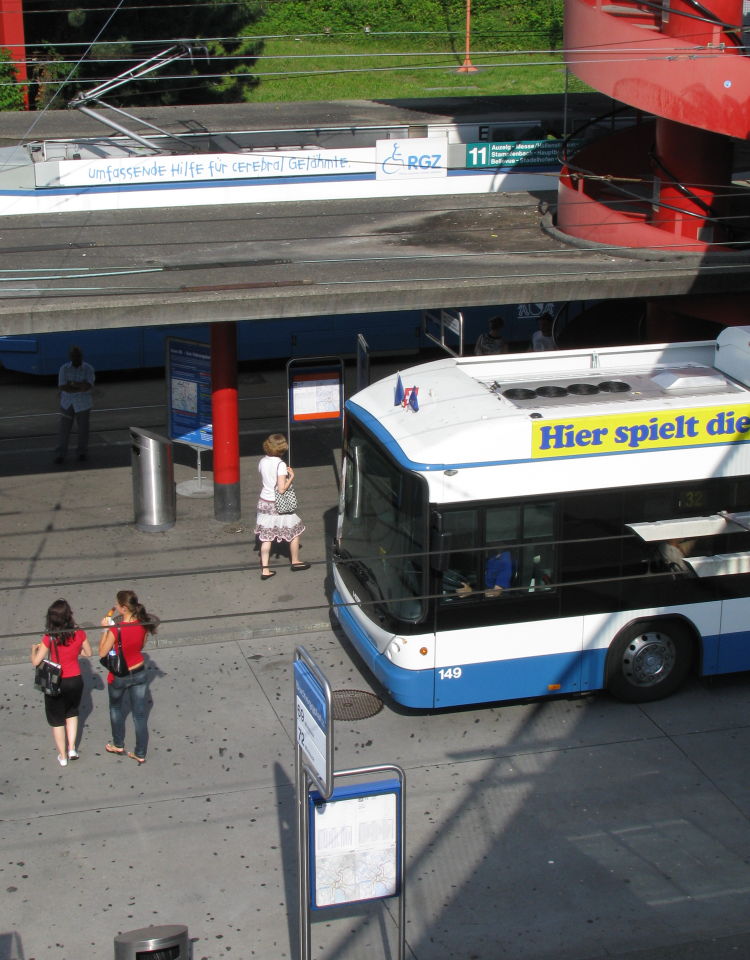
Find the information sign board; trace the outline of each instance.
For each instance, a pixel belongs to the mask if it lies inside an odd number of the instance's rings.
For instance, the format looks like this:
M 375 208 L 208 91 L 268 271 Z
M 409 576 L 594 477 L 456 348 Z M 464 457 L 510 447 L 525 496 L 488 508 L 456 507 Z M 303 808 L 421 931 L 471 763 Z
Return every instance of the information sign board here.
M 340 366 L 305 370 L 301 369 L 291 372 L 290 397 L 290 418 L 292 422 L 319 420 L 336 420 L 342 417 L 342 376 Z
M 400 870 L 400 822 L 401 784 L 397 779 L 337 787 L 328 801 L 323 801 L 319 794 L 311 793 L 309 799 L 312 828 L 310 832 L 310 899 L 313 910 L 399 895 L 401 883 Z
M 329 740 L 329 725 L 328 704 L 322 684 L 304 661 L 299 659 L 294 661 L 296 736 L 307 769 L 316 784 L 325 795 L 330 794 L 329 773 L 331 768 L 329 752 L 331 748 Z
M 565 141 L 558 139 L 470 143 L 466 145 L 466 158 L 465 165 L 467 169 L 488 167 L 519 168 L 537 167 L 541 166 L 559 168 L 560 164 L 559 155 Z M 567 141 L 567 149 L 571 154 L 579 148 L 583 141 L 579 139 Z
M 175 338 L 168 338 L 166 363 L 168 407 L 168 431 L 170 439 L 193 446 L 211 449 L 213 445 L 211 393 L 211 353 L 209 344 Z

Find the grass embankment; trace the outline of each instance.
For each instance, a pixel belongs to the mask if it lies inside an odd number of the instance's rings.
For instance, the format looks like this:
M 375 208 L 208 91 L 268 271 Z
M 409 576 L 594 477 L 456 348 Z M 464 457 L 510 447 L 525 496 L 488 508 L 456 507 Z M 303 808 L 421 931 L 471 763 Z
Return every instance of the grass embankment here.
M 262 55 L 254 65 L 254 71 L 261 81 L 250 97 L 254 102 L 290 102 L 320 100 L 364 99 L 369 100 L 405 98 L 561 93 L 565 90 L 565 67 L 560 54 L 519 51 L 471 51 L 470 59 L 477 72 L 457 73 L 466 56 L 463 47 L 451 49 L 450 41 L 427 45 L 421 37 L 411 41 L 386 37 L 370 36 L 346 41 L 331 38 L 266 39 Z M 568 91 L 588 89 L 571 75 L 568 79 Z

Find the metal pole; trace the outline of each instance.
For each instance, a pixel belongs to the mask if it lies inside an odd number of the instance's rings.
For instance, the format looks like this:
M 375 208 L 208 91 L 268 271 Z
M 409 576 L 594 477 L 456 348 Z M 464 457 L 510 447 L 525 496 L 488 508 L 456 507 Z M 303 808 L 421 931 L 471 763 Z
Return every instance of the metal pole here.
M 295 750 L 295 773 L 298 813 L 298 920 L 299 960 L 310 960 L 311 927 L 309 901 L 309 816 L 308 803 L 309 781 L 303 764 L 300 747 L 297 743 Z
M 311 783 L 315 784 L 326 800 L 331 796 L 334 781 L 333 762 L 333 715 L 331 690 L 327 678 L 304 647 L 298 646 L 295 650 L 294 661 L 302 661 L 319 684 L 325 701 L 326 725 L 325 735 L 326 749 L 324 781 L 308 770 L 298 731 L 295 740 L 295 775 L 298 821 L 297 833 L 298 839 L 298 914 L 299 960 L 311 960 L 310 876 L 309 807 L 308 799 Z
M 470 73 L 477 72 L 478 68 L 473 65 L 470 58 L 471 14 L 471 0 L 466 0 L 466 31 L 465 54 L 465 58 L 462 66 L 458 68 L 456 72 L 461 73 Z
M 100 111 L 95 111 L 84 105 L 78 105 L 78 111 L 99 121 L 110 127 L 114 130 L 125 135 L 129 138 L 157 153 L 161 150 L 159 147 L 151 143 L 146 139 L 114 121 L 102 115 Z

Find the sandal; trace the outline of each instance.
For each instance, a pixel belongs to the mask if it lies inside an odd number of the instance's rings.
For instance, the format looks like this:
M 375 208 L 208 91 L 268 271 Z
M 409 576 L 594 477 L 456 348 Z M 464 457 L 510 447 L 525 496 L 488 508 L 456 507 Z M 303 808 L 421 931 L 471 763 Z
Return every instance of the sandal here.
M 135 754 L 130 751 L 127 755 L 128 757 L 137 761 L 141 765 L 146 762 L 146 757 L 139 757 Z
M 291 564 L 291 570 L 295 572 L 309 569 L 311 565 L 309 562 L 299 562 Z
M 266 580 L 271 578 L 276 575 L 276 571 L 270 571 L 267 573 L 261 573 L 261 578 L 262 580 Z
M 112 754 L 120 755 L 124 755 L 125 752 L 124 748 L 118 748 L 108 742 L 105 746 L 105 751 Z

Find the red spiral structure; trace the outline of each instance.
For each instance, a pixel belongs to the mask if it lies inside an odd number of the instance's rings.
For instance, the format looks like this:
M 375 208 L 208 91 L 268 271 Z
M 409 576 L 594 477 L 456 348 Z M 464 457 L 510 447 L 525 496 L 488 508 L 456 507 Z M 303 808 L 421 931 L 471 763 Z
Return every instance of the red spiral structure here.
M 589 0 L 566 0 L 565 30 L 568 68 L 583 82 L 650 117 L 586 145 L 564 163 L 558 187 L 557 230 L 585 242 L 684 254 L 741 249 L 748 241 L 747 198 L 733 181 L 735 140 L 746 140 L 750 134 L 750 57 L 745 55 L 742 30 L 742 0 L 655 0 L 648 2 Z

